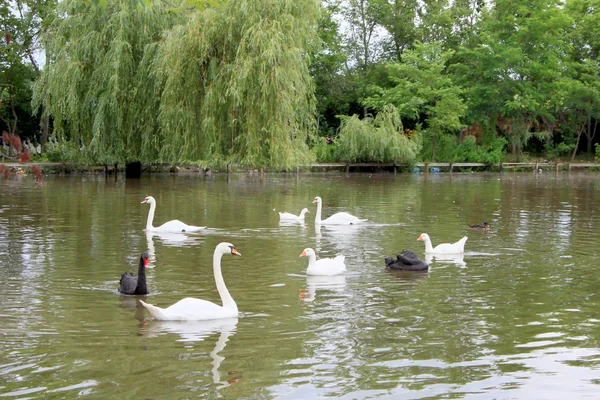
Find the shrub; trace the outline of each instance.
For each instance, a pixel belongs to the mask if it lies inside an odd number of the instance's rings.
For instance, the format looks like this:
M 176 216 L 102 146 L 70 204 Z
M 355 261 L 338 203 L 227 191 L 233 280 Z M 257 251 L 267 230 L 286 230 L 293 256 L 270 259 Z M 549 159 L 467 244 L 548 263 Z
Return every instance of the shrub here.
M 409 163 L 414 162 L 421 146 L 420 136 L 416 135 L 410 138 L 404 135 L 402 124 L 396 108 L 391 105 L 386 105 L 375 118 L 368 117 L 361 120 L 355 115 L 351 117 L 342 117 L 335 154 L 336 158 L 340 161 L 349 162 L 386 162 Z

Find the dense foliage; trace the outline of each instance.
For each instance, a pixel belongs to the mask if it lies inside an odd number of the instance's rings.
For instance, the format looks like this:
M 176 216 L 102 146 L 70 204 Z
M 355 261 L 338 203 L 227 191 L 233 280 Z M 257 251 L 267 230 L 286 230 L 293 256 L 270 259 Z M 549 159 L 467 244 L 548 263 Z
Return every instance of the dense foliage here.
M 3 131 L 44 142 L 39 127 L 50 126 L 52 139 L 47 145 L 46 158 L 102 162 L 194 162 L 212 165 L 234 163 L 245 166 L 281 169 L 316 161 L 471 161 L 497 163 L 509 154 L 518 159 L 534 153 L 547 158 L 574 157 L 579 150 L 594 156 L 600 110 L 600 0 L 499 0 L 492 2 L 464 0 L 421 2 L 414 0 L 269 0 L 187 1 L 121 0 L 53 1 L 13 0 L 0 7 L 0 20 L 4 38 L 0 51 L 0 114 Z M 43 31 L 44 68 L 39 72 L 34 58 L 38 31 Z M 39 117 L 31 117 L 30 96 Z M 36 124 L 14 124 L 28 119 Z M 12 108 L 25 116 L 15 118 Z

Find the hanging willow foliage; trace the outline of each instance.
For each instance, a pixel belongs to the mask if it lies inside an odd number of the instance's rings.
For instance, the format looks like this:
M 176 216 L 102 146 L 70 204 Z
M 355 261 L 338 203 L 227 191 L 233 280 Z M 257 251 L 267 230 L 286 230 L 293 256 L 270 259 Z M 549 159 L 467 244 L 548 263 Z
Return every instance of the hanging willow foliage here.
M 59 4 L 60 12 L 64 17 L 57 20 L 44 37 L 48 57 L 46 66 L 34 89 L 33 103 L 54 119 L 54 135 L 59 139 L 71 141 L 81 148 L 90 161 L 110 163 L 138 160 L 151 161 L 157 157 L 158 149 L 142 145 L 147 138 L 142 138 L 142 127 L 152 123 L 142 118 L 156 113 L 157 106 L 152 97 L 156 95 L 146 90 L 149 77 L 146 71 L 140 70 L 141 61 L 153 53 L 165 30 L 173 26 L 181 18 L 169 12 L 158 3 L 153 8 L 141 8 L 129 0 L 115 0 L 108 2 L 107 7 L 91 7 L 78 0 L 66 0 Z
M 314 0 L 231 0 L 224 7 L 195 14 L 188 23 L 172 30 L 153 62 L 157 67 L 156 79 L 163 84 L 159 115 L 162 158 L 174 160 L 221 159 L 249 166 L 283 168 L 309 161 L 309 154 L 305 141 L 307 134 L 314 130 L 315 101 L 313 83 L 308 71 L 307 46 L 314 41 L 319 4 Z
M 34 103 L 54 118 L 55 134 L 85 147 L 93 161 L 103 162 L 144 161 L 182 162 L 186 161 L 233 162 L 252 167 L 284 168 L 311 161 L 304 139 L 314 130 L 315 112 L 314 88 L 308 69 L 307 47 L 315 41 L 319 3 L 315 0 L 231 0 L 217 8 L 178 14 L 170 12 L 158 2 L 150 8 L 140 8 L 129 0 L 111 0 L 106 7 L 88 7 L 76 0 L 67 0 L 61 4 L 63 16 L 46 36 L 49 55 L 48 65 L 35 87 Z
M 375 118 L 368 117 L 361 120 L 356 116 L 344 117 L 341 124 L 336 153 L 337 157 L 342 161 L 351 162 L 375 161 L 382 162 L 410 163 L 414 162 L 421 148 L 421 139 L 418 135 L 410 138 L 404 135 L 402 124 L 397 108 L 389 104 L 384 106 Z

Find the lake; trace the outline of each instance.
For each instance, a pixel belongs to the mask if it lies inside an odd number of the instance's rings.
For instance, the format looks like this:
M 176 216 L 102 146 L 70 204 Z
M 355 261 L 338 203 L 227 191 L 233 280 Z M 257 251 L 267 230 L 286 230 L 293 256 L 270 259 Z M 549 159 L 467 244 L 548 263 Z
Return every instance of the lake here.
M 510 173 L 462 174 L 357 174 L 243 175 L 150 175 L 138 180 L 90 175 L 69 177 L 47 176 L 43 186 L 35 186 L 32 176 L 0 183 L 0 398 L 61 398 L 133 399 L 215 398 L 230 399 L 371 399 L 467 398 L 538 399 L 596 398 L 600 392 L 600 195 L 600 181 L 598 173 Z M 199 322 L 154 321 L 138 300 L 165 307 L 187 296 L 220 303 L 212 272 L 212 256 L 217 243 L 232 242 L 243 257 L 223 256 L 223 277 L 240 310 L 239 318 Z M 173 219 L 208 227 L 199 234 L 148 235 L 144 232 L 149 206 L 140 203 L 147 194 L 157 198 L 155 226 Z M 149 251 L 148 296 L 122 296 L 117 291 L 122 271 L 136 272 L 141 251 Z M 348 271 L 336 277 L 306 276 L 307 259 L 298 256 L 309 246 L 322 258 L 344 254 Z M 313 197 L 323 197 L 323 218 L 341 210 L 369 220 L 363 225 L 315 228 Z M 386 272 L 384 257 L 397 255 L 404 248 L 431 262 L 429 272 Z M 426 257 L 420 233 L 428 233 L 434 245 L 468 236 L 464 255 L 442 259 Z M 298 213 L 306 206 L 310 211 L 304 223 L 280 225 L 277 210 Z M 486 221 L 492 226 L 488 232 L 472 231 L 467 225 Z

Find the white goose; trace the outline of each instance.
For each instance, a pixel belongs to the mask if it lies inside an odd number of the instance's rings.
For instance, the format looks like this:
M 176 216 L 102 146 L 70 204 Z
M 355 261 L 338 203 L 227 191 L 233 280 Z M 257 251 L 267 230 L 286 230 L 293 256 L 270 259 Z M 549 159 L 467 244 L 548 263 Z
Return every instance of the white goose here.
M 300 255 L 300 257 L 308 257 L 309 261 L 308 267 L 306 273 L 307 275 L 320 276 L 332 276 L 342 274 L 346 269 L 345 260 L 345 256 L 341 255 L 337 256 L 333 259 L 329 258 L 325 258 L 317 260 L 315 251 L 311 248 L 306 248 Z
M 204 300 L 193 298 L 185 298 L 170 306 L 165 309 L 148 304 L 140 300 L 142 304 L 156 320 L 207 320 L 238 317 L 238 309 L 236 304 L 226 287 L 221 272 L 221 258 L 225 254 L 241 255 L 231 243 L 223 242 L 216 246 L 213 258 L 213 270 L 217 289 L 222 301 L 223 306 Z
M 459 254 L 464 253 L 464 247 L 468 237 L 466 236 L 461 239 L 457 242 L 453 243 L 444 243 L 440 244 L 434 248 L 432 246 L 431 240 L 428 234 L 424 233 L 419 236 L 418 241 L 424 241 L 426 249 L 425 248 L 426 253 L 435 254 Z
M 351 225 L 356 224 L 367 221 L 367 219 L 360 219 L 346 212 L 340 212 L 333 215 L 321 221 L 322 199 L 317 196 L 311 203 L 317 203 L 317 209 L 315 219 L 315 224 L 332 225 Z
M 292 214 L 287 212 L 279 212 L 280 220 L 281 221 L 304 221 L 306 212 L 307 213 L 311 213 L 310 212 L 307 208 L 303 208 L 300 213 L 299 215 Z
M 180 233 L 183 232 L 196 232 L 201 230 L 206 227 L 194 226 L 188 225 L 178 220 L 173 220 L 169 221 L 158 227 L 153 227 L 153 222 L 156 206 L 156 202 L 155 198 L 151 196 L 147 196 L 140 204 L 150 204 L 150 208 L 147 219 L 146 229 L 147 231 Z

